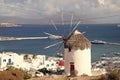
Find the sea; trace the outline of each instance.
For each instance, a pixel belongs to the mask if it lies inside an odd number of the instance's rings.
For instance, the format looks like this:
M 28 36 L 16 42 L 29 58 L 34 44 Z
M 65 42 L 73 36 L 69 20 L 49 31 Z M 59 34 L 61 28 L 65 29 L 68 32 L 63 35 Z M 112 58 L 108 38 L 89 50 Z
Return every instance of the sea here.
M 62 45 L 61 44 L 59 44 L 55 46 L 51 47 L 47 49 L 44 49 L 45 47 L 56 43 L 62 40 L 58 39 L 59 40 L 51 39 L 37 39 L 35 40 L 18 40 L 4 41 L 0 41 L 0 52 L 15 52 L 19 54 L 37 54 L 49 56 L 56 56 L 58 51 L 59 52 L 64 53 L 64 50 L 63 45 L 62 47 L 58 47 Z M 21 26 L 19 27 L 0 27 L 0 37 L 46 37 L 48 36 L 45 32 L 56 35 L 64 36 L 66 37 L 71 33 L 75 26 L 76 25 L 72 25 L 72 28 L 69 24 L 63 25 L 59 25 L 61 24 L 56 25 L 57 28 L 56 29 L 53 25 L 49 25 L 31 24 L 21 24 Z M 81 32 L 86 32 L 83 35 L 89 39 L 91 41 L 96 40 L 100 40 L 113 43 L 120 43 L 120 27 L 117 27 L 117 24 L 80 24 L 76 29 L 80 31 Z M 105 55 L 110 56 L 117 56 L 113 53 L 120 53 L 120 46 L 116 45 L 110 45 L 104 44 L 106 45 L 100 44 L 92 44 L 91 56 L 92 62 L 98 61 L 99 60 L 101 56 Z M 118 56 L 120 55 L 116 55 Z

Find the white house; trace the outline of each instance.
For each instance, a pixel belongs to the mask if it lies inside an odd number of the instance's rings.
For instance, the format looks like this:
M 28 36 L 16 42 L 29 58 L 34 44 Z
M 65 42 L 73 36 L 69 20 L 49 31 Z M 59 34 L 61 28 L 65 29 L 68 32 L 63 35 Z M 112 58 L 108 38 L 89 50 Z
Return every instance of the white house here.
M 13 66 L 19 68 L 24 64 L 23 56 L 12 52 L 4 52 L 0 54 L 0 69 L 6 69 L 8 65 L 9 66 Z
M 44 68 L 47 68 L 49 70 L 57 70 L 58 64 L 56 62 L 57 58 L 53 58 L 46 60 L 46 56 L 44 55 L 40 55 L 26 54 L 19 54 L 11 52 L 2 52 L 4 53 L 0 53 L 0 70 L 4 70 L 9 66 L 13 66 L 17 68 L 21 68 L 29 71 L 30 70 L 36 70 Z
M 56 71 L 57 70 L 57 66 L 56 61 L 52 60 L 46 60 L 45 63 L 45 68 L 47 68 L 47 70 L 52 70 Z
M 36 69 L 36 70 L 44 67 L 45 62 L 46 58 L 45 55 L 36 55 L 36 57 L 34 58 L 32 58 L 32 54 L 27 54 L 28 56 L 28 60 L 26 60 L 24 59 L 25 55 L 26 54 L 19 54 L 21 55 L 11 52 L 2 52 L 4 53 L 0 53 L 0 69 L 3 70 L 7 68 L 9 66 L 13 66 L 17 68 L 22 68 L 23 69 L 30 70 L 32 68 Z
M 35 70 L 40 69 L 45 67 L 46 56 L 44 55 L 36 55 L 36 57 L 32 59 L 32 63 L 31 68 L 33 69 L 37 69 Z

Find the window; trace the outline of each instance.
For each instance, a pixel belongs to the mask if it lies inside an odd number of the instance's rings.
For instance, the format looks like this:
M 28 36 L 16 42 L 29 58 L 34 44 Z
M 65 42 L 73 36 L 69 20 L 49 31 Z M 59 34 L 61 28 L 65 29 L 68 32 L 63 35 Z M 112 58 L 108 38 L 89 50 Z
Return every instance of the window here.
M 52 63 L 51 66 L 54 66 L 54 63 Z
M 48 67 L 49 67 L 49 64 L 45 65 Z
M 6 62 L 6 59 L 3 59 L 3 62 Z

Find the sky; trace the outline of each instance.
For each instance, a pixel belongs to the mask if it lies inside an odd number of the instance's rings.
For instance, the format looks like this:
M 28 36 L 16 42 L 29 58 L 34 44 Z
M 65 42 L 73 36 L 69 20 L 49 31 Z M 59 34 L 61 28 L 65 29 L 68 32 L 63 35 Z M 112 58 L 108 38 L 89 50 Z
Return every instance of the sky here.
M 0 0 L 0 22 L 5 22 L 22 23 L 30 23 L 45 24 L 49 23 L 51 19 L 56 23 L 60 23 L 61 19 L 61 15 L 63 15 L 64 20 L 66 23 L 70 23 L 71 16 L 73 15 L 73 22 L 75 22 L 79 20 L 82 22 L 80 23 L 92 23 L 90 24 L 97 23 L 120 23 L 120 0 Z

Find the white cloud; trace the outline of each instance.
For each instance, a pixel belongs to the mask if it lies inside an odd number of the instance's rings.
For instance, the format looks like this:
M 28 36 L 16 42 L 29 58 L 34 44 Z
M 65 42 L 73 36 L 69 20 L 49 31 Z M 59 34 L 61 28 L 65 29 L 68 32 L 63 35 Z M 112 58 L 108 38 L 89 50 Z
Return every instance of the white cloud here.
M 28 18 L 38 18 L 51 15 L 54 15 L 61 11 L 69 14 L 70 12 L 73 13 L 81 18 L 82 17 L 86 17 L 84 18 L 91 17 L 96 17 L 109 15 L 116 14 L 116 12 L 120 13 L 120 0 L 0 0 L 0 16 L 14 16 Z

